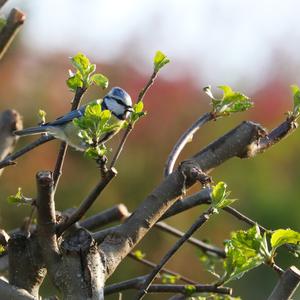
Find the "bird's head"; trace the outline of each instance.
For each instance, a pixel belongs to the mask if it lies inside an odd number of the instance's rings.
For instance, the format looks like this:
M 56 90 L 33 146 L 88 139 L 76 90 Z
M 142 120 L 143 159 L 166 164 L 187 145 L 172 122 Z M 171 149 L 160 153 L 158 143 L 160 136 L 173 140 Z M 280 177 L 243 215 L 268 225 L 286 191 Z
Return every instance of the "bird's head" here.
M 131 112 L 133 112 L 132 103 L 132 101 L 130 95 L 120 87 L 114 87 L 104 96 L 103 100 L 104 104 L 108 110 L 109 110 L 118 118 L 122 120 L 124 120 L 128 118 Z

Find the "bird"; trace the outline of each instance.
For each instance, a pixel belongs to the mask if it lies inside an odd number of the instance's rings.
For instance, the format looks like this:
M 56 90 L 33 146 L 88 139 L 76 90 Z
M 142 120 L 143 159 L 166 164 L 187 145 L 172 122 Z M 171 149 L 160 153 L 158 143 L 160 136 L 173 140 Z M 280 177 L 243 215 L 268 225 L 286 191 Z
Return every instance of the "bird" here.
M 74 110 L 61 117 L 57 118 L 55 121 L 46 123 L 36 127 L 32 127 L 21 130 L 14 131 L 14 134 L 18 136 L 25 136 L 46 133 L 56 138 L 66 142 L 69 145 L 79 151 L 84 151 L 91 145 L 87 145 L 79 136 L 80 129 L 74 125 L 73 120 L 77 118 L 79 119 L 83 117 L 87 105 L 96 101 L 92 101 L 76 110 Z M 102 110 L 109 110 L 111 113 L 111 118 L 109 121 L 110 125 L 115 125 L 112 130 L 103 134 L 103 137 L 100 137 L 98 144 L 103 144 L 106 142 L 119 132 L 123 124 L 133 111 L 131 96 L 123 89 L 119 87 L 113 87 L 100 101 Z

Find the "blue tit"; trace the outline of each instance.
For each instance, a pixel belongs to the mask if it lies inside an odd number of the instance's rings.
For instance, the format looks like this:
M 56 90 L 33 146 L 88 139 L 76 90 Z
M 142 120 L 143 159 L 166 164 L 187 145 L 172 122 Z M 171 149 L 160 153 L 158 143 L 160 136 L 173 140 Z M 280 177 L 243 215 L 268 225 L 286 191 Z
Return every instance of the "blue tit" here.
M 56 138 L 64 141 L 76 149 L 84 152 L 88 146 L 80 139 L 79 134 L 80 129 L 74 125 L 73 120 L 76 118 L 81 118 L 84 114 L 87 104 L 59 118 L 52 122 L 46 123 L 37 127 L 33 127 L 22 130 L 18 130 L 13 133 L 19 136 L 33 135 L 43 133 L 48 133 Z M 113 130 L 104 134 L 100 139 L 99 144 L 104 143 L 118 133 L 122 127 L 123 124 L 133 110 L 132 105 L 132 101 L 130 95 L 120 87 L 113 87 L 100 101 L 102 110 L 108 110 L 113 114 L 109 121 L 110 125 L 120 125 L 118 126 L 114 126 Z

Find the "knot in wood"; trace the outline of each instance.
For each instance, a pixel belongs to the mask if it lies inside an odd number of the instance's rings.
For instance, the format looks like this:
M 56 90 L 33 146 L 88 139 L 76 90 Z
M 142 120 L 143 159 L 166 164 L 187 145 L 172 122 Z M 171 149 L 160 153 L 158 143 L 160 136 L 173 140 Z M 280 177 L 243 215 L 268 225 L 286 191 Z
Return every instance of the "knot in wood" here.
M 186 182 L 193 182 L 198 181 L 203 185 L 207 185 L 205 184 L 211 183 L 211 177 L 206 174 L 206 173 L 202 171 L 199 164 L 194 160 L 187 160 L 185 161 L 184 161 L 180 164 L 179 169 L 181 173 L 184 177 Z
M 95 243 L 91 235 L 87 230 L 83 228 L 79 228 L 67 236 L 61 245 L 61 250 L 64 252 L 84 252 L 89 250 L 91 246 Z

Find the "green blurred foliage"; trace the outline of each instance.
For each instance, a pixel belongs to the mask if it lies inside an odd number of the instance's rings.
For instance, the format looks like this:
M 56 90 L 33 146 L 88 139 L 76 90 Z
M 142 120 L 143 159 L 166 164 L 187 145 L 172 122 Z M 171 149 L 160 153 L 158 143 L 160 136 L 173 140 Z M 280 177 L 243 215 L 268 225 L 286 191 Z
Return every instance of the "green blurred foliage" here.
M 182 77 L 172 81 L 159 78 L 144 99 L 144 108 L 147 112 L 147 117 L 141 119 L 135 127 L 117 164 L 118 175 L 88 212 L 89 216 L 122 201 L 132 212 L 145 197 L 161 181 L 165 160 L 173 145 L 186 128 L 202 114 L 210 110 L 207 97 L 201 90 L 205 83 L 195 83 L 188 73 L 183 72 Z M 235 158 L 219 167 L 211 173 L 215 182 L 226 181 L 235 198 L 240 200 L 233 205 L 261 224 L 271 229 L 284 228 L 300 229 L 299 213 L 300 205 L 298 198 L 300 191 L 298 180 L 300 176 L 299 159 L 300 144 L 299 139 L 300 133 L 297 131 L 289 137 L 263 154 L 253 159 L 243 160 Z M 69 68 L 68 54 L 39 58 L 30 54 L 14 52 L 5 57 L 2 63 L 0 76 L 1 82 L 7 83 L 0 90 L 0 110 L 15 108 L 22 114 L 25 128 L 39 123 L 36 113 L 40 107 L 47 112 L 47 120 L 52 120 L 68 111 L 73 94 L 65 85 L 66 73 Z M 256 121 L 270 129 L 285 118 L 284 113 L 292 108 L 292 97 L 288 83 L 279 78 L 272 82 L 266 82 L 266 86 L 255 94 L 248 91 L 247 93 L 255 103 L 255 109 L 207 124 L 194 138 L 181 155 L 180 159 L 188 158 L 212 141 L 246 119 Z M 6 200 L 7 196 L 15 193 L 20 185 L 25 195 L 34 197 L 36 193 L 35 182 L 35 175 L 38 170 L 53 170 L 59 146 L 59 141 L 53 141 L 36 149 L 19 159 L 17 165 L 7 168 L 0 179 L 0 226 L 9 230 L 20 226 L 25 216 L 29 214 L 30 208 L 9 205 Z M 94 162 L 87 159 L 79 152 L 69 148 L 56 198 L 56 209 L 61 210 L 78 205 L 96 183 L 99 177 L 99 171 Z M 261 266 L 246 275 L 240 280 L 229 283 L 235 290 L 235 295 L 245 299 L 264 299 L 269 295 L 277 280 L 277 275 L 267 267 Z M 102 65 L 96 62 L 98 69 L 110 78 L 110 86 L 122 86 L 135 100 L 149 77 L 138 73 L 131 67 L 124 64 L 121 58 L 110 65 Z M 219 246 L 223 246 L 223 240 L 229 238 L 232 230 L 247 229 L 247 226 L 222 211 L 195 234 L 197 238 L 206 239 Z M 214 281 L 214 277 L 203 270 L 194 247 L 186 244 L 166 266 L 203 283 Z M 139 245 L 138 249 L 147 254 L 147 259 L 157 262 L 177 239 L 154 229 Z M 108 281 L 124 280 L 149 272 L 149 268 L 127 257 Z M 185 231 L 206 207 L 199 207 L 168 220 L 169 223 Z M 286 250 L 280 248 L 275 261 L 284 268 L 292 264 L 299 266 L 299 260 L 288 255 Z M 94 85 L 84 97 L 84 102 L 102 97 L 106 92 Z M 18 148 L 30 143 L 35 137 L 26 137 L 19 140 Z M 116 137 L 107 145 L 114 150 L 121 137 Z M 123 299 L 131 299 L 133 292 L 126 292 Z M 156 295 L 154 299 L 167 299 L 169 295 L 160 296 Z M 242 83 L 235 90 L 243 91 Z M 50 295 L 51 291 L 44 287 L 45 293 Z M 196 192 L 199 187 L 193 187 L 192 192 Z M 115 295 L 106 299 L 116 299 Z M 149 67 L 149 76 L 153 70 Z M 153 299 L 150 295 L 144 299 Z

